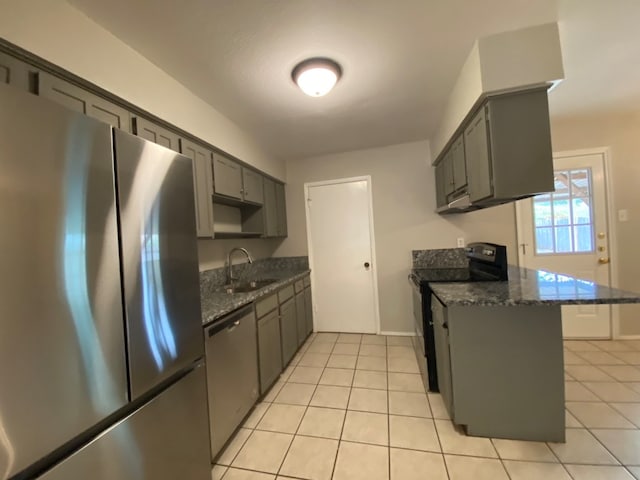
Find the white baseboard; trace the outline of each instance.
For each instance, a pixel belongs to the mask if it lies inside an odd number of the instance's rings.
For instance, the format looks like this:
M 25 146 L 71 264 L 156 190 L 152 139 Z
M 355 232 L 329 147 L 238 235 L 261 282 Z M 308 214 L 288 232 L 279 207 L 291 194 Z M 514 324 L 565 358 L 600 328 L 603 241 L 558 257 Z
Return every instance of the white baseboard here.
M 382 335 L 395 336 L 415 336 L 415 332 L 404 332 L 386 331 L 382 331 L 378 334 Z
M 640 340 L 640 335 L 619 335 L 613 338 L 615 340 Z

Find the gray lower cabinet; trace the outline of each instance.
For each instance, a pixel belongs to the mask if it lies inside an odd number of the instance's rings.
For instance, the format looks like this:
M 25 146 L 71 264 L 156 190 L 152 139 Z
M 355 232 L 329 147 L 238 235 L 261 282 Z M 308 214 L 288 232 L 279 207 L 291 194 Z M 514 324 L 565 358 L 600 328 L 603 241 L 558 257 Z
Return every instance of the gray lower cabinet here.
M 281 340 L 279 314 L 277 307 L 258 320 L 257 324 L 258 334 L 258 352 L 260 384 L 260 393 L 264 394 L 278 378 L 282 370 Z M 259 311 L 257 307 L 255 311 Z
M 180 153 L 179 136 L 173 132 L 144 118 L 138 116 L 132 119 L 133 131 L 134 134 L 140 137 Z
M 264 202 L 263 206 L 264 224 L 264 236 L 269 238 L 278 236 L 278 213 L 276 201 L 276 186 L 274 181 L 265 177 L 263 180 Z
M 433 295 L 431 304 L 432 316 L 436 354 L 436 366 L 439 390 L 445 405 L 451 418 L 454 418 L 453 413 L 453 395 L 451 369 L 450 349 L 449 342 L 449 329 L 446 310 L 435 295 Z
M 63 79 L 49 74 L 45 72 L 39 72 L 37 77 L 38 81 L 38 95 L 54 101 L 72 110 L 79 112 L 113 126 L 127 132 L 131 132 L 131 126 L 130 113 L 125 109 L 105 99 L 94 94 Z
M 243 201 L 259 204 L 263 204 L 264 200 L 263 185 L 263 176 L 257 172 L 248 168 L 242 167 L 243 191 Z
M 298 348 L 298 341 L 296 309 L 296 304 L 294 298 L 291 298 L 280 305 L 279 309 L 280 313 L 280 321 L 282 352 L 282 363 L 284 367 L 290 362 Z
M 180 138 L 180 149 L 182 154 L 192 159 L 193 165 L 193 172 L 195 203 L 195 209 L 197 232 L 198 237 L 213 238 L 214 234 L 212 197 L 213 191 L 212 152 L 205 147 Z
M 304 290 L 301 290 L 296 293 L 295 297 L 296 319 L 297 324 L 298 346 L 302 345 L 307 337 L 307 327 L 305 305 Z
M 277 237 L 286 237 L 288 234 L 287 224 L 286 209 L 286 205 L 285 188 L 284 184 L 278 183 L 276 181 L 275 186 L 276 201 L 277 219 Z
M 311 288 L 310 286 L 304 289 L 305 307 L 306 333 L 308 337 L 313 331 L 313 312 L 312 299 Z
M 565 442 L 564 377 L 561 306 L 546 304 L 511 306 L 444 305 L 433 295 L 432 304 L 438 380 L 443 401 L 454 423 L 465 426 L 468 435 L 519 440 Z
M 242 168 L 240 164 L 218 153 L 214 153 L 213 158 L 214 182 L 214 190 L 216 194 L 221 195 L 240 200 L 242 199 Z
M 10 85 L 24 91 L 30 91 L 29 78 L 29 65 L 17 59 L 2 52 L 0 52 L 0 83 L 2 83 Z

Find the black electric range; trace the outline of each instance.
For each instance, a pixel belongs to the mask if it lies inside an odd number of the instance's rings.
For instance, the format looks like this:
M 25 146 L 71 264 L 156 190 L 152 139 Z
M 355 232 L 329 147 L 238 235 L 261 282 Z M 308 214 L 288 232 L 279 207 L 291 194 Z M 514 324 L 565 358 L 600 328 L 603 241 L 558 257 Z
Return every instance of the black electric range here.
M 413 269 L 409 277 L 413 285 L 413 304 L 416 336 L 414 338 L 414 346 L 424 381 L 429 391 L 439 392 L 436 365 L 435 344 L 431 308 L 432 291 L 429 286 L 430 283 L 441 282 L 508 281 L 508 270 L 506 246 L 489 243 L 471 243 L 465 249 L 465 254 L 468 260 L 468 268 L 419 268 Z

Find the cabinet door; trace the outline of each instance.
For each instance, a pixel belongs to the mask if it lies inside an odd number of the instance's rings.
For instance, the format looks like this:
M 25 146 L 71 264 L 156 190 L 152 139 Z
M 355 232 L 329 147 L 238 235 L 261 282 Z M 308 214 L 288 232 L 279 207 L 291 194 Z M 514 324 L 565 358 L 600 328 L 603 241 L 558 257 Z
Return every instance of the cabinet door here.
M 451 418 L 455 418 L 453 410 L 453 399 L 452 378 L 450 354 L 449 339 L 449 331 L 447 319 L 447 310 L 434 295 L 432 297 L 432 319 L 433 323 L 436 355 L 436 366 L 439 389 L 443 400 Z
M 180 139 L 181 150 L 182 154 L 192 159 L 193 165 L 193 174 L 196 216 L 197 236 L 202 237 L 213 238 L 214 234 L 213 225 L 213 213 L 212 196 L 213 192 L 212 165 L 212 152 L 204 147 L 183 139 Z
M 40 96 L 54 101 L 72 110 L 79 112 L 130 133 L 130 115 L 128 111 L 121 107 L 84 89 L 70 83 L 65 80 L 43 72 L 38 72 L 38 91 Z
M 247 168 L 242 168 L 243 189 L 243 200 L 251 202 L 261 204 L 264 202 L 263 187 L 263 177 L 258 173 Z
M 0 52 L 0 83 L 4 83 L 15 87 L 25 91 L 29 91 L 29 65 L 13 57 L 2 52 Z
M 282 364 L 279 313 L 277 309 L 258 320 L 258 344 L 259 360 L 260 382 L 260 389 L 261 395 L 265 393 L 277 379 L 282 371 Z
M 178 135 L 161 126 L 141 117 L 133 117 L 134 133 L 140 137 L 175 151 L 180 152 Z
M 282 359 L 283 367 L 289 363 L 296 351 L 298 346 L 297 322 L 296 315 L 296 305 L 294 300 L 291 299 L 280 305 L 280 321 L 281 333 Z
M 437 207 L 445 206 L 447 204 L 447 200 L 445 190 L 445 163 L 441 161 L 435 168 L 436 195 L 436 203 Z
M 276 237 L 278 234 L 278 227 L 276 193 L 275 182 L 267 178 L 264 178 L 264 204 L 263 208 L 265 237 Z
M 213 153 L 214 187 L 215 193 L 238 199 L 242 199 L 242 169 L 240 165 L 234 161 L 219 154 Z
M 464 141 L 466 152 L 466 165 L 469 179 L 468 186 L 470 198 L 472 202 L 488 197 L 492 194 L 491 173 L 492 175 L 491 163 L 485 107 L 483 106 L 473 118 L 464 133 Z
M 304 290 L 305 304 L 306 333 L 308 337 L 313 331 L 313 313 L 312 300 L 311 287 L 309 287 Z
M 298 346 L 300 346 L 304 342 L 307 336 L 306 313 L 305 308 L 305 304 L 304 291 L 299 292 L 295 297 L 296 319 L 297 326 Z
M 275 183 L 276 198 L 277 220 L 277 236 L 282 237 L 286 237 L 288 233 L 287 230 L 286 202 L 285 192 L 285 188 L 284 184 L 279 183 Z
M 454 191 L 458 191 L 467 185 L 467 176 L 465 159 L 464 136 L 460 135 L 456 141 L 455 140 L 451 148 L 451 159 L 453 179 L 453 187 Z
M 450 148 L 445 155 L 442 161 L 443 174 L 444 178 L 444 190 L 446 201 L 449 201 L 448 197 L 454 190 L 454 184 L 452 164 L 452 153 Z

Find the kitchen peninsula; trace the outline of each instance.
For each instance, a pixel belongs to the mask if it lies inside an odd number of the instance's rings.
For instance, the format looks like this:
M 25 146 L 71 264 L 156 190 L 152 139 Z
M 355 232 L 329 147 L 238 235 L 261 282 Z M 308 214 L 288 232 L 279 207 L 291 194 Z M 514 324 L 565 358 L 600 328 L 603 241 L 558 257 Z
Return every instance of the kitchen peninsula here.
M 465 426 L 468 435 L 525 440 L 563 442 L 565 438 L 564 380 L 561 305 L 640 303 L 640 295 L 598 285 L 592 282 L 545 271 L 525 269 L 509 266 L 509 280 L 501 282 L 475 282 L 429 283 L 433 295 L 432 304 L 440 391 L 454 423 Z M 412 274 L 420 275 L 418 268 Z

